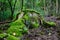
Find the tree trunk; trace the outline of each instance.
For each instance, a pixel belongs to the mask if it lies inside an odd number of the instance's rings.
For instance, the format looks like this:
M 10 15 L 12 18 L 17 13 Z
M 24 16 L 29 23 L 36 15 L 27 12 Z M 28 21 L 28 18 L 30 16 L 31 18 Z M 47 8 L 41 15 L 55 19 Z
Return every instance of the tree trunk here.
M 58 12 L 58 0 L 56 0 L 56 15 Z
M 46 5 L 45 0 L 44 1 L 44 11 L 46 14 L 46 8 L 45 3 Z

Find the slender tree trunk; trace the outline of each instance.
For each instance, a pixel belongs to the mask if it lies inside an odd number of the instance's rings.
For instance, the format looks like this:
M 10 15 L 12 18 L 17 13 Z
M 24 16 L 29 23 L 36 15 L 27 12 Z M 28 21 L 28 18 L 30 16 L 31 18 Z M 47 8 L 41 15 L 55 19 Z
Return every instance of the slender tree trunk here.
M 17 0 L 15 0 L 15 2 L 13 6 L 13 8 L 11 3 L 12 1 L 13 0 L 8 0 L 9 6 L 10 4 L 11 16 L 11 21 L 13 18 L 13 16 L 16 4 Z
M 46 14 L 46 0 L 44 0 L 44 11 Z
M 56 0 L 56 15 L 58 12 L 58 0 Z
M 23 6 L 24 2 L 23 4 L 24 0 L 21 0 L 21 5 L 22 3 L 21 7 L 21 11 L 23 11 Z
M 49 3 L 49 12 L 50 16 L 54 15 L 52 13 L 53 8 L 52 10 L 52 0 L 50 0 Z
M 35 6 L 35 0 L 33 0 L 33 10 Z

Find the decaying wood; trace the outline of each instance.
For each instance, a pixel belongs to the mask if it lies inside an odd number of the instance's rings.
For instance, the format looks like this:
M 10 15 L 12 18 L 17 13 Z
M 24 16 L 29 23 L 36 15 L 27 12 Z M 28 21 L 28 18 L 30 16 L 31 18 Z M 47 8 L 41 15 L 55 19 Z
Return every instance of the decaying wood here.
M 26 14 L 25 12 L 32 12 L 30 14 L 32 14 L 32 18 L 34 15 L 37 20 L 39 20 L 40 25 L 42 25 L 43 23 L 47 23 L 48 24 L 45 20 L 43 20 L 43 19 L 39 12 L 33 10 L 26 10 L 17 14 L 17 15 L 15 19 L 13 19 L 12 21 L 8 21 L 8 22 L 0 22 L 0 24 L 10 23 L 16 21 L 17 19 L 21 19 Z M 30 16 L 31 16 L 31 15 Z

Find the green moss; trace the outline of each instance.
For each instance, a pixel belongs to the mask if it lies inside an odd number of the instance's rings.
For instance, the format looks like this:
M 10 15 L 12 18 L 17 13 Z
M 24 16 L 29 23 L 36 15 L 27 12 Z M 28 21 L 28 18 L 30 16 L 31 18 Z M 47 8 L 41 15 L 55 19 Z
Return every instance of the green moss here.
M 8 35 L 7 40 L 19 40 L 17 37 L 10 35 Z
M 56 25 L 56 23 L 54 22 L 46 22 L 50 25 Z
M 24 12 L 25 14 L 21 19 L 17 19 L 17 20 L 11 23 L 10 24 L 10 28 L 8 28 L 7 33 L 11 35 L 18 36 L 22 36 L 24 34 L 22 33 L 27 33 L 28 30 L 25 24 L 24 25 L 25 21 L 25 20 L 30 22 L 26 24 L 30 26 L 30 27 L 33 26 L 31 27 L 36 28 L 40 25 L 39 24 L 37 16 L 36 18 L 34 17 L 30 17 L 28 13 L 31 12 L 36 12 L 31 10 L 30 11 L 26 10 L 28 12 Z M 34 21 L 34 22 L 33 23 L 33 21 Z
M 23 29 L 23 33 L 26 33 L 28 30 L 25 26 Z
M 0 36 L 0 38 L 2 38 L 6 36 L 6 34 L 1 33 Z
M 8 28 L 7 33 L 15 36 L 22 36 L 23 31 L 24 32 L 27 32 L 28 30 L 24 24 L 22 19 L 20 19 L 16 20 L 16 21 L 11 23 L 10 25 L 11 25 L 9 29 Z
M 18 25 L 23 24 L 23 19 L 17 19 L 17 20 L 9 24 L 12 26 L 13 25 Z
M 43 21 L 44 28 L 45 27 L 56 27 L 56 23 L 54 22 L 47 22 Z
M 27 12 L 34 12 L 38 14 L 39 14 L 41 13 L 37 11 L 32 9 L 26 9 L 22 11 Z
M 0 28 L 0 33 L 2 33 L 2 30 Z
M 29 20 L 30 18 L 27 12 L 24 16 L 25 21 L 26 20 Z
M 28 13 L 24 15 L 24 19 L 27 21 L 28 21 L 30 22 L 26 25 L 30 24 L 32 28 L 37 28 L 39 26 L 38 19 L 37 17 L 33 17 L 33 16 L 30 17 L 29 13 L 28 15 L 29 12 Z M 26 11 L 31 11 L 34 12 L 32 10 L 27 9 Z M 33 21 L 34 19 L 34 23 Z M 29 26 L 29 28 L 30 28 L 30 27 Z
M 39 23 L 35 21 L 36 22 L 32 22 L 32 25 L 34 28 L 38 28 L 39 27 Z

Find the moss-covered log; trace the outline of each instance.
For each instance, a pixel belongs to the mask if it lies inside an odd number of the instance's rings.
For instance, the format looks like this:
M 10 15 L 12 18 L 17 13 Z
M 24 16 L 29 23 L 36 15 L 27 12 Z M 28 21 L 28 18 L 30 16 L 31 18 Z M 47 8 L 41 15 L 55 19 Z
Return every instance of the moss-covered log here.
M 49 26 L 47 25 L 51 26 L 55 26 L 57 25 L 53 22 L 46 22 L 42 16 L 41 17 L 40 12 L 35 11 L 37 10 L 30 9 L 26 9 L 22 11 L 23 12 L 20 11 L 12 21 L 6 22 L 0 22 L 0 24 L 3 24 L 12 22 L 16 21 L 19 17 L 20 14 L 22 14 L 22 12 L 24 13 L 22 17 L 28 12 L 30 12 L 33 16 L 34 13 L 38 15 L 39 16 L 35 18 L 38 19 L 40 24 L 40 25 L 44 25 Z

